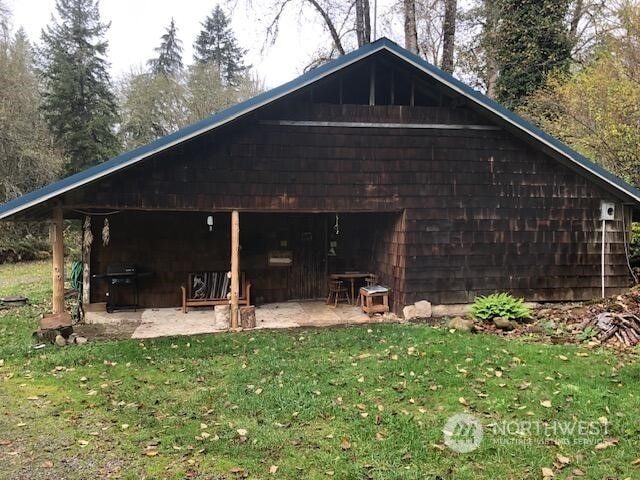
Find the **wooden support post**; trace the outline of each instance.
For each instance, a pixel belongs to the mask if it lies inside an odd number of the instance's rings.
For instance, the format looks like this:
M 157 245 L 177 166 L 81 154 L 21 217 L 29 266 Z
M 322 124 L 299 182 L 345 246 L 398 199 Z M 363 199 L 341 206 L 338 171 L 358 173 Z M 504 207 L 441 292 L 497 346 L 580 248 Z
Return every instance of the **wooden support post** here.
M 230 311 L 231 316 L 230 323 L 231 329 L 235 329 L 238 328 L 238 317 L 239 281 L 240 274 L 239 267 L 239 237 L 240 233 L 239 220 L 239 212 L 235 209 L 231 214 L 231 288 Z
M 52 245 L 52 314 L 59 314 L 63 313 L 65 309 L 64 300 L 64 254 L 63 231 L 63 216 L 62 207 L 58 205 L 53 208 L 52 220 L 50 228 L 50 237 Z

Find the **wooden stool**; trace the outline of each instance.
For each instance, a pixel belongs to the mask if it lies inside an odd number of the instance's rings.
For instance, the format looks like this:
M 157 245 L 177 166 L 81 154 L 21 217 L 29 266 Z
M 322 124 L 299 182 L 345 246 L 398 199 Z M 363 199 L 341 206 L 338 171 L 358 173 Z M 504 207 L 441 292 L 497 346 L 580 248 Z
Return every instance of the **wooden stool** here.
M 343 282 L 341 280 L 337 280 L 331 279 L 328 283 L 328 288 L 329 292 L 326 303 L 329 304 L 333 295 L 334 297 L 334 307 L 337 307 L 337 304 L 341 295 L 344 294 L 344 298 L 348 303 L 352 303 L 349 298 L 348 288 L 345 286 L 343 286 Z
M 389 311 L 389 307 L 388 298 L 389 290 L 385 287 L 378 285 L 374 285 L 369 287 L 360 287 L 358 302 L 364 312 L 370 315 L 376 313 L 385 313 Z M 383 303 L 379 303 L 380 300 Z

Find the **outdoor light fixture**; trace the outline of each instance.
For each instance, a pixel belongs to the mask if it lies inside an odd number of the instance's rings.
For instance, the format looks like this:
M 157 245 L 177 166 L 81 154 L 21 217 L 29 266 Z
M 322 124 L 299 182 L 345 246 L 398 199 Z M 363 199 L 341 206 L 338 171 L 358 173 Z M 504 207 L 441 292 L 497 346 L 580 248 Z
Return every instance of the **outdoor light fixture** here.
M 210 233 L 212 230 L 213 232 L 214 220 L 213 215 L 209 215 L 206 220 L 207 225 L 208 225 Z

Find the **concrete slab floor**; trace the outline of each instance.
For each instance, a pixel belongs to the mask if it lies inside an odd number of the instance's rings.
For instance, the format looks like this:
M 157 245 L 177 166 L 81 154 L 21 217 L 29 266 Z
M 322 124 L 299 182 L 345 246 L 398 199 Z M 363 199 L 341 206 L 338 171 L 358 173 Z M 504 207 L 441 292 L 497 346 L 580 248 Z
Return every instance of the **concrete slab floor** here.
M 131 337 L 137 339 L 222 332 L 227 330 L 228 326 L 226 322 L 217 319 L 213 309 L 190 309 L 186 315 L 178 308 L 163 308 L 159 309 L 144 309 L 133 312 L 128 311 L 116 312 L 110 314 L 105 311 L 87 311 L 86 316 L 86 323 L 99 324 L 138 323 Z M 340 304 L 335 308 L 320 301 L 306 301 L 302 302 L 287 302 L 266 304 L 256 308 L 256 329 L 334 326 L 371 323 L 388 321 L 380 316 L 370 317 L 355 306 Z

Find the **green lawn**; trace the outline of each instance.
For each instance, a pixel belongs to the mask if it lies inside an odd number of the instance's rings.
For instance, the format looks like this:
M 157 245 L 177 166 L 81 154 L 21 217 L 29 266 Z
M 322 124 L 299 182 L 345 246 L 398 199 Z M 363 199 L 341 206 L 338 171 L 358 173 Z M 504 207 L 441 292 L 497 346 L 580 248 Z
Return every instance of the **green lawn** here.
M 421 325 L 381 325 L 322 330 L 262 331 L 143 341 L 96 342 L 81 346 L 32 350 L 30 337 L 44 304 L 0 312 L 0 478 L 23 479 L 155 478 L 412 479 L 539 479 L 543 468 L 553 468 L 556 478 L 568 478 L 582 472 L 589 479 L 640 478 L 640 467 L 633 462 L 640 454 L 640 363 L 633 357 L 617 357 L 608 350 L 546 345 L 529 338 L 511 340 L 485 335 L 466 335 Z M 49 270 L 45 262 L 18 266 L 0 266 L 0 294 L 25 292 L 37 302 L 47 301 Z M 464 411 L 480 418 L 486 434 L 478 449 L 468 454 L 455 453 L 443 444 L 443 427 L 447 417 Z M 507 421 L 553 425 L 553 421 L 596 423 L 597 433 L 588 435 L 535 432 L 525 436 L 495 434 L 491 425 Z

